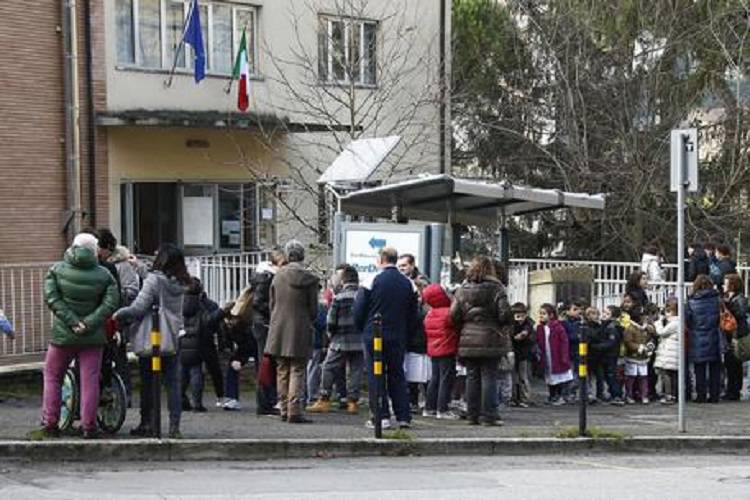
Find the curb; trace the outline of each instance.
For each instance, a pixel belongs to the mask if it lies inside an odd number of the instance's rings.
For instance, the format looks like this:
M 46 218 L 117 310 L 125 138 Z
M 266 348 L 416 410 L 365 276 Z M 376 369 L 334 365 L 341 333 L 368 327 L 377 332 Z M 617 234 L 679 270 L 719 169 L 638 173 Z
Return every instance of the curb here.
M 466 438 L 416 439 L 408 441 L 364 439 L 310 439 L 284 440 L 238 439 L 208 440 L 199 439 L 165 440 L 142 439 L 136 440 L 56 440 L 39 442 L 23 441 L 0 441 L 0 460 L 52 462 L 205 461 L 242 461 L 317 458 L 350 458 L 374 456 L 527 456 L 532 455 L 610 453 L 655 454 L 750 454 L 750 437 L 738 436 L 671 436 L 667 437 L 636 437 L 620 439 L 575 438 L 571 439 L 547 438 Z

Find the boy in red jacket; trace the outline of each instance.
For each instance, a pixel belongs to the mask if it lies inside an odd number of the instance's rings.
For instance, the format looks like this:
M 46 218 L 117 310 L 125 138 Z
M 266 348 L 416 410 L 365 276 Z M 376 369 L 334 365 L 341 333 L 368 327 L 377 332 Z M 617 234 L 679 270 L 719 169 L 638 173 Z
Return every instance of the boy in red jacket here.
M 427 391 L 425 410 L 422 416 L 448 420 L 457 420 L 460 416 L 448 410 L 456 374 L 455 359 L 458 349 L 459 338 L 450 313 L 451 300 L 439 284 L 431 284 L 424 289 L 422 295 L 423 301 L 430 309 L 424 320 L 424 326 L 427 343 L 427 352 L 431 359 L 432 365 L 432 374 Z

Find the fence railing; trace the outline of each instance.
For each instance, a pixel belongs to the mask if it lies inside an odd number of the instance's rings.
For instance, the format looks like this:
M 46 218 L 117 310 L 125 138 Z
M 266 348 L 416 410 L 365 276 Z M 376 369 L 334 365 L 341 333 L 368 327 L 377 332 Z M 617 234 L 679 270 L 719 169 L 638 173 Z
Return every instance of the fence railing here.
M 9 356 L 39 353 L 44 351 L 49 341 L 49 333 L 51 329 L 52 316 L 44 301 L 43 289 L 45 276 L 52 263 L 51 262 L 5 265 L 0 265 L 0 306 L 12 324 L 16 333 L 16 338 L 13 342 L 3 335 L 0 341 L 0 355 Z
M 189 258 L 187 262 L 189 273 L 200 278 L 209 297 L 216 302 L 221 305 L 236 299 L 239 295 L 249 284 L 251 275 L 258 264 L 270 258 L 270 252 L 255 252 L 251 253 L 216 255 Z

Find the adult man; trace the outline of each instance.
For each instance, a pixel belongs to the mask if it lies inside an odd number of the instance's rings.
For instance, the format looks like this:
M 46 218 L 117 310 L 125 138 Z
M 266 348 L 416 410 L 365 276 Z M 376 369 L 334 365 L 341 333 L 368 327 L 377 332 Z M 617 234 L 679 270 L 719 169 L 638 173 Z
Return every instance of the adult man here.
M 409 331 L 407 342 L 407 350 L 409 358 L 408 367 L 424 366 L 430 362 L 427 356 L 427 346 L 423 323 L 426 313 L 421 303 L 421 293 L 430 283 L 428 278 L 419 272 L 416 266 L 415 257 L 411 254 L 401 254 L 398 259 L 397 267 L 400 272 L 412 281 L 414 288 L 414 292 L 417 297 L 419 315 L 414 329 Z M 413 414 L 420 411 L 419 402 L 420 386 L 425 386 L 424 391 L 426 395 L 426 380 L 422 379 L 423 374 L 421 369 L 409 368 L 409 370 L 414 369 L 415 373 L 407 373 L 410 409 Z
M 420 272 L 416 265 L 416 263 L 414 255 L 406 253 L 399 256 L 397 264 L 398 270 L 413 281 L 420 293 L 430 282 L 429 278 Z
M 370 285 L 365 285 L 358 293 L 355 303 L 355 322 L 358 329 L 362 330 L 369 366 L 372 366 L 373 352 L 373 331 L 376 315 L 380 314 L 382 318 L 383 342 L 383 363 L 388 395 L 381 384 L 380 391 L 381 398 L 379 415 L 373 415 L 368 425 L 372 426 L 376 418 L 380 418 L 384 429 L 390 426 L 390 415 L 388 401 L 390 396 L 399 426 L 408 429 L 411 421 L 406 380 L 403 367 L 408 335 L 416 328 L 417 316 L 417 298 L 410 280 L 400 273 L 396 266 L 398 255 L 394 248 L 387 247 L 380 250 L 377 266 L 380 270 Z M 376 408 L 376 380 L 374 374 L 369 370 L 370 409 Z
M 277 387 L 281 404 L 281 419 L 290 423 L 310 423 L 302 414 L 302 401 L 304 393 L 306 363 L 312 352 L 314 323 L 318 314 L 318 299 L 319 281 L 317 277 L 303 267 L 305 253 L 304 248 L 299 242 L 292 240 L 285 247 L 285 254 L 288 264 L 278 270 L 270 288 L 270 332 L 268 336 L 265 353 L 275 358 L 277 363 Z

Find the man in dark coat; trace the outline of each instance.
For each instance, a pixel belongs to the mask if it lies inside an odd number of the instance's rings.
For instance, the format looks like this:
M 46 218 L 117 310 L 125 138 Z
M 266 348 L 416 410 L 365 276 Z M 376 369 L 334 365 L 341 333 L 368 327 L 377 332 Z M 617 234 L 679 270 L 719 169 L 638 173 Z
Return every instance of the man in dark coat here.
M 394 248 L 385 248 L 380 251 L 377 265 L 380 270 L 373 280 L 371 284 L 365 284 L 360 290 L 355 301 L 355 322 L 358 329 L 363 331 L 368 366 L 372 366 L 373 352 L 373 331 L 376 315 L 382 315 L 383 345 L 383 367 L 388 395 L 380 384 L 380 414 L 372 417 L 371 426 L 379 417 L 386 428 L 390 423 L 390 416 L 388 400 L 390 396 L 399 426 L 403 428 L 409 428 L 411 420 L 407 385 L 403 367 L 408 337 L 415 329 L 418 316 L 418 307 L 417 298 L 410 280 L 399 272 L 396 266 L 398 255 Z M 369 371 L 370 407 L 372 411 L 376 406 L 376 394 L 377 382 L 372 370 Z
M 314 324 L 318 314 L 319 279 L 305 268 L 303 264 L 305 253 L 304 248 L 298 241 L 291 241 L 285 247 L 285 253 L 288 264 L 279 270 L 271 284 L 269 301 L 271 312 L 269 333 L 265 353 L 275 358 L 277 365 L 277 387 L 281 404 L 281 418 L 291 423 L 306 423 L 311 422 L 302 415 L 302 405 L 305 388 L 305 373 L 307 361 L 312 352 L 313 346 Z
M 688 249 L 688 256 L 689 260 L 687 268 L 685 272 L 685 281 L 692 283 L 699 274 L 710 275 L 710 259 L 701 243 L 692 243 Z

